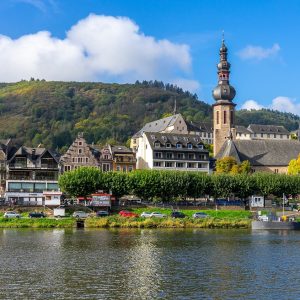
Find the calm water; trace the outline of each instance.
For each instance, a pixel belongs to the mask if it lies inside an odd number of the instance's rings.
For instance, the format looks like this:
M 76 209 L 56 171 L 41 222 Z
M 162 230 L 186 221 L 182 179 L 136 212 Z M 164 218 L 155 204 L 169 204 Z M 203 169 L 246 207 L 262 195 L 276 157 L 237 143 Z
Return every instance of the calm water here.
M 300 232 L 255 232 L 240 230 L 127 230 L 20 230 L 9 229 L 0 231 L 1 270 L 0 275 L 0 299 L 114 299 L 234 299 L 300 299 Z

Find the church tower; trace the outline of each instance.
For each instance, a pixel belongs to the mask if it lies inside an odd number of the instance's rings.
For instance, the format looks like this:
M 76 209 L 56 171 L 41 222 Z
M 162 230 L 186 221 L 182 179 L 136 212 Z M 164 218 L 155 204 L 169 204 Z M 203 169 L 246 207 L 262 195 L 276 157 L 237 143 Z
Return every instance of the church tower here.
M 214 140 L 214 157 L 219 152 L 225 141 L 229 138 L 235 138 L 236 133 L 234 128 L 235 126 L 235 106 L 237 105 L 232 102 L 236 94 L 235 90 L 229 83 L 230 68 L 230 64 L 227 60 L 227 48 L 225 44 L 224 37 L 222 43 L 220 50 L 220 61 L 217 65 L 218 73 L 218 85 L 214 88 L 213 92 L 213 96 L 216 101 L 213 105 L 213 118 Z

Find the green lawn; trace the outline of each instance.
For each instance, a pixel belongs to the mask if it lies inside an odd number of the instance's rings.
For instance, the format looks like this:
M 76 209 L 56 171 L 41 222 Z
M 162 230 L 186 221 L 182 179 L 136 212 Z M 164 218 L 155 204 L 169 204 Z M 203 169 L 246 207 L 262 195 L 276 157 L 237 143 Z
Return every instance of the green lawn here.
M 247 211 L 227 210 L 217 210 L 219 211 L 213 210 L 179 210 L 177 211 L 183 212 L 186 216 L 191 217 L 196 212 L 202 212 L 206 213 L 209 217 L 219 219 L 235 219 L 233 220 L 242 219 L 249 219 L 251 216 L 251 212 Z M 141 208 L 133 209 L 132 211 L 140 215 L 143 212 L 160 212 L 169 216 L 173 210 L 165 208 L 150 207 L 148 208 Z

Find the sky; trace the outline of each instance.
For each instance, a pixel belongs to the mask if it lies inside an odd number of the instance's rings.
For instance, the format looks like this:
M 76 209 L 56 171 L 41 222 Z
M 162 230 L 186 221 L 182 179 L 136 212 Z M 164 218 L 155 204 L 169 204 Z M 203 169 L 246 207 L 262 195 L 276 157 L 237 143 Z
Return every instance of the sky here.
M 89 81 L 132 83 L 138 80 L 160 80 L 175 84 L 198 95 L 199 99 L 209 103 L 214 103 L 211 92 L 217 82 L 216 65 L 219 59 L 219 50 L 223 30 L 229 53 L 228 57 L 231 64 L 231 84 L 235 87 L 237 94 L 234 100 L 238 108 L 252 109 L 267 108 L 290 112 L 300 115 L 300 91 L 298 82 L 300 43 L 299 1 L 263 0 L 242 1 L 237 0 L 57 0 L 1 0 L 0 5 L 0 82 L 14 82 L 32 77 L 46 80 Z

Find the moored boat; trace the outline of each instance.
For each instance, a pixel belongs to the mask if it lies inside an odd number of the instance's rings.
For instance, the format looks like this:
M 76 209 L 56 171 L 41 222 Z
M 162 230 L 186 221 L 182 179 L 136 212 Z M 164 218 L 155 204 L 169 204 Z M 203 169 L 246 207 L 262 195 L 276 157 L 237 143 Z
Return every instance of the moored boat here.
M 283 222 L 281 221 L 259 221 L 255 220 L 253 221 L 252 222 L 252 230 L 300 230 L 300 222 L 290 221 Z

